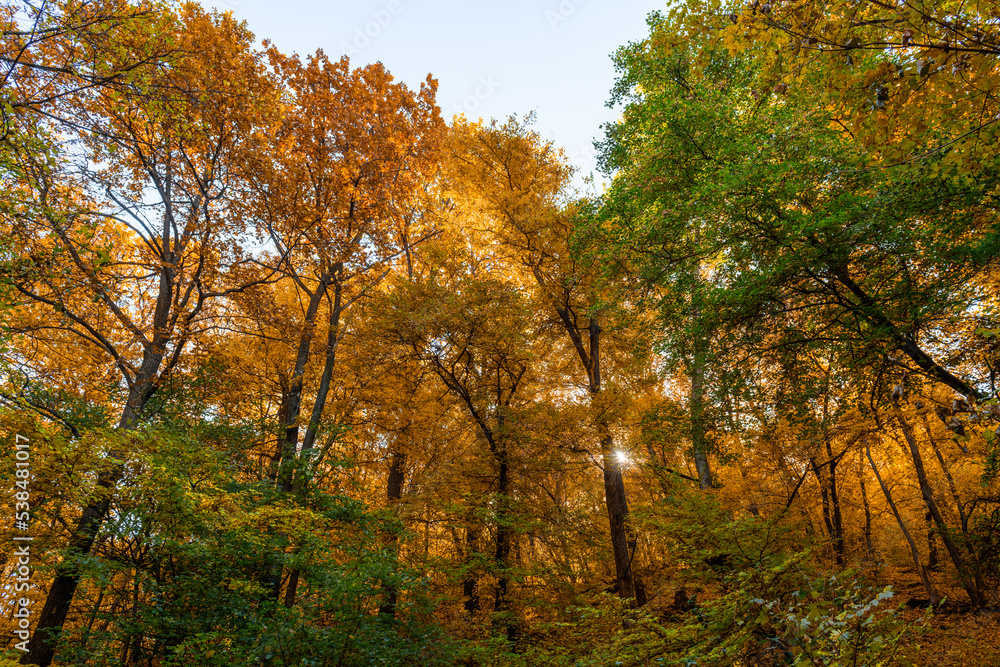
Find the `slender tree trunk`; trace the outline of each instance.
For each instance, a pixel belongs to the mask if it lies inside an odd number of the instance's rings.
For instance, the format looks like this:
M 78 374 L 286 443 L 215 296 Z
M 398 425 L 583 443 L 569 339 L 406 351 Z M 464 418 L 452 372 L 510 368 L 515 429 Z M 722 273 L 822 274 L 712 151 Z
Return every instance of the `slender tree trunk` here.
M 883 493 L 897 522 L 901 529 L 908 544 L 915 567 L 929 597 L 931 604 L 936 604 L 940 601 L 940 597 L 934 588 L 929 575 L 922 563 L 915 543 L 894 501 L 888 488 L 882 479 L 870 452 L 870 446 L 866 441 L 865 445 L 867 458 Z
M 908 446 L 917 475 L 921 491 L 926 507 L 938 529 L 942 541 L 958 573 L 963 586 L 967 593 L 972 604 L 979 609 L 985 605 L 985 600 L 977 583 L 971 575 L 958 547 L 951 538 L 950 532 L 938 508 L 931 489 L 920 452 L 912 428 L 904 416 L 898 404 L 894 406 L 894 412 Z
M 863 462 L 859 455 L 858 463 L 859 461 L 858 477 L 862 498 L 863 508 L 865 516 L 864 534 L 868 557 L 872 557 L 875 552 L 872 540 L 872 521 L 871 510 L 864 479 L 864 473 Z
M 297 568 L 290 572 L 287 584 L 286 585 L 283 603 L 286 608 L 290 608 L 294 605 L 296 597 L 297 587 L 300 581 L 300 572 Z
M 928 560 L 927 567 L 928 571 L 937 571 L 939 567 L 939 559 L 937 547 L 937 543 L 935 537 L 935 527 L 930 513 L 925 513 L 925 520 L 927 533 L 928 553 Z
M 616 574 L 616 588 L 621 598 L 635 600 L 635 583 L 631 568 L 632 552 L 629 547 L 628 507 L 621 466 L 621 462 L 614 449 L 613 437 L 603 416 L 598 416 L 598 433 L 601 445 L 605 493 Z M 591 396 L 596 398 L 602 389 L 601 380 L 600 326 L 596 317 L 591 317 L 589 328 L 589 360 L 589 375 Z
M 402 497 L 402 492 L 405 475 L 406 455 L 397 449 L 392 453 L 387 485 L 386 497 L 390 508 L 396 509 Z M 398 591 L 393 583 L 384 585 L 386 601 L 380 606 L 379 613 L 391 617 L 395 617 L 398 600 Z M 394 560 L 398 559 L 398 548 L 399 536 L 394 530 L 387 540 L 388 546 L 393 552 Z
M 79 583 L 79 560 L 90 554 L 102 523 L 110 506 L 113 492 L 123 472 L 123 450 L 112 450 L 106 458 L 113 463 L 98 475 L 95 492 L 83 510 L 71 537 L 63 559 L 56 569 L 56 575 L 50 588 L 25 654 L 21 660 L 22 664 L 33 664 L 48 667 L 54 658 L 55 647 Z M 154 380 L 164 357 L 164 341 L 158 336 L 145 352 L 140 371 L 130 390 L 119 424 L 119 431 L 129 431 L 136 427 L 143 409 L 156 390 Z
M 829 474 L 830 486 L 830 497 L 833 514 L 834 538 L 834 548 L 837 564 L 841 566 L 845 565 L 845 544 L 842 511 L 839 496 L 839 491 L 837 481 L 837 470 L 838 461 L 833 459 L 831 451 L 831 458 Z
M 334 297 L 329 320 L 327 343 L 327 352 L 324 364 L 324 368 L 311 414 L 303 440 L 302 449 L 303 457 L 314 448 L 315 442 L 329 393 L 336 364 L 340 335 L 340 325 L 343 309 L 343 287 L 339 277 L 342 271 L 342 264 L 337 264 L 335 268 Z M 296 488 L 302 488 L 302 481 L 296 481 Z
M 843 567 L 845 563 L 843 518 L 839 498 L 839 491 L 837 483 L 837 467 L 840 460 L 834 456 L 829 437 L 824 435 L 825 446 L 828 459 L 828 471 L 826 475 L 821 475 L 815 460 L 811 458 L 810 462 L 820 484 L 823 505 L 824 519 L 833 548 L 837 565 Z
M 827 482 L 822 472 L 814 457 L 809 457 L 809 463 L 819 484 L 821 500 L 822 515 L 828 538 L 833 546 L 836 540 L 835 528 L 832 520 L 828 487 Z M 838 558 L 838 565 L 841 564 Z
M 294 367 L 286 401 L 280 412 L 285 414 L 284 433 L 279 445 L 277 456 L 272 466 L 273 482 L 283 491 L 287 493 L 292 492 L 295 469 L 294 463 L 298 446 L 299 420 L 303 395 L 305 369 L 309 359 L 318 311 L 329 285 L 329 276 L 325 274 L 320 278 L 319 286 L 310 296 L 301 333 Z M 275 601 L 283 599 L 285 606 L 293 606 L 299 579 L 298 571 L 291 571 L 283 598 L 282 594 L 283 566 L 275 565 L 262 578 L 263 585 L 271 589 L 271 596 Z
M 833 546 L 836 541 L 836 535 L 831 515 L 829 487 L 820 467 L 812 455 L 808 460 L 817 480 L 821 494 L 822 508 L 822 515 L 828 538 Z M 829 373 L 826 373 L 822 418 L 823 438 L 828 443 L 827 433 L 829 398 Z M 837 564 L 841 565 L 840 559 L 837 557 Z M 836 547 L 833 548 L 836 556 Z
M 631 568 L 632 552 L 629 547 L 628 507 L 620 461 L 614 450 L 613 437 L 603 415 L 595 415 L 602 455 L 603 477 L 611 540 L 616 573 L 616 589 L 622 599 L 635 599 L 635 583 Z M 588 377 L 588 386 L 592 407 L 601 391 L 600 341 L 601 328 L 597 316 L 591 316 L 588 328 L 589 346 L 585 345 L 574 314 L 565 306 L 555 308 L 561 322 L 576 350 Z M 545 283 L 536 275 L 541 287 Z
M 274 452 L 271 456 L 267 467 L 266 476 L 272 483 L 278 478 L 279 466 L 284 448 L 284 430 L 287 423 L 287 416 L 289 384 L 287 377 L 283 374 L 279 374 L 279 379 L 281 394 L 281 399 L 278 408 L 276 419 L 279 431 L 276 437 Z
M 613 439 L 610 433 L 602 432 L 600 436 L 603 459 L 605 492 L 616 574 L 616 589 L 622 599 L 635 599 L 635 585 L 631 567 L 632 553 L 629 547 L 628 528 L 628 507 L 625 492 L 620 461 L 613 450 Z
M 501 416 L 498 430 L 499 440 L 496 455 L 498 466 L 496 519 L 496 541 L 494 558 L 497 571 L 497 586 L 494 593 L 494 612 L 502 616 L 499 624 L 505 626 L 507 639 L 515 642 L 517 629 L 513 619 L 509 617 L 510 607 L 508 596 L 509 581 L 508 572 L 510 566 L 511 544 L 511 531 L 509 511 L 510 495 L 509 463 L 505 436 L 503 432 L 503 421 Z
M 691 295 L 691 315 L 696 331 L 693 343 L 693 354 L 690 367 L 690 381 L 691 385 L 690 410 L 691 435 L 693 456 L 701 490 L 709 490 L 712 486 L 712 476 L 708 459 L 709 445 L 705 420 L 705 389 L 704 384 L 708 351 L 708 342 L 702 332 L 701 292 L 704 284 L 700 262 L 691 269 L 692 284 Z M 702 238 L 700 226 L 694 229 L 694 241 L 696 246 L 700 246 Z
M 323 274 L 316 289 L 310 296 L 300 337 L 286 405 L 283 411 L 286 417 L 285 430 L 278 459 L 275 468 L 277 477 L 274 481 L 286 492 L 292 490 L 293 462 L 298 444 L 299 422 L 303 393 L 305 369 L 309 359 L 318 311 L 326 292 L 329 282 L 329 277 Z
M 339 326 L 341 313 L 342 286 L 338 279 L 334 286 L 334 300 L 328 329 L 327 352 L 323 371 L 310 418 L 303 440 L 300 456 L 305 466 L 314 446 L 322 415 L 327 399 L 336 362 L 336 355 L 339 339 Z M 296 476 L 291 469 L 282 481 L 282 489 L 298 496 L 302 495 L 306 487 L 307 469 L 303 467 Z M 287 608 L 293 606 L 297 587 L 300 581 L 300 573 L 297 569 L 292 571 L 286 589 L 284 601 Z M 287 438 L 283 448 L 283 457 L 294 452 L 294 447 L 289 451 Z M 291 423 L 290 419 L 285 423 Z M 299 389 L 301 395 L 301 385 Z
M 925 411 L 921 416 L 926 434 L 944 475 L 948 483 L 950 492 L 954 502 L 960 519 L 962 534 L 968 534 L 968 517 L 965 512 L 965 506 L 961 500 L 957 487 L 953 477 L 933 434 Z
M 478 577 L 471 569 L 467 574 L 463 584 L 464 609 L 473 616 L 480 610 L 480 598 L 478 592 Z M 468 562 L 474 559 L 475 555 L 479 550 L 479 531 L 478 527 L 471 525 L 466 528 L 466 540 L 465 559 Z M 474 517 L 470 517 L 470 521 L 474 520 Z
M 690 370 L 691 393 L 690 398 L 690 414 L 692 449 L 697 473 L 701 490 L 711 489 L 712 484 L 712 477 L 707 454 L 709 446 L 705 421 L 705 396 L 704 379 L 707 353 L 705 347 L 705 341 L 699 336 L 695 343 L 695 348 Z M 694 307 L 692 314 L 696 321 L 700 321 L 700 308 Z

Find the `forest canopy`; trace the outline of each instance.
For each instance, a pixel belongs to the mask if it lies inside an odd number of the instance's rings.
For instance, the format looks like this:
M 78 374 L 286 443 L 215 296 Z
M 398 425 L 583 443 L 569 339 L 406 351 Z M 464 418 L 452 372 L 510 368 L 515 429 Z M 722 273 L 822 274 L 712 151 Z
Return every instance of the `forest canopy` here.
M 165 0 L 4 0 L 0 5 L 0 383 L 2 665 L 395 665 L 991 665 L 1000 660 L 1000 393 L 1000 234 L 996 201 L 1000 190 L 1000 5 L 983 1 L 679 2 L 648 16 L 648 35 L 613 54 L 618 77 L 608 103 L 621 113 L 596 142 L 607 187 L 581 191 L 567 153 L 536 130 L 532 113 L 491 120 L 441 116 L 434 76 L 410 88 L 379 63 L 357 66 L 347 56 L 286 54 L 228 13 Z

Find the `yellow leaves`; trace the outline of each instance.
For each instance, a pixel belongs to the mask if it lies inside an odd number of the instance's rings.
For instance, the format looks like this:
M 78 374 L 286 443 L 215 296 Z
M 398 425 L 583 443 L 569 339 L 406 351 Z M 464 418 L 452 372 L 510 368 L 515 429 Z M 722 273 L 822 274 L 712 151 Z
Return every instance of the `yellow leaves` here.
M 285 501 L 270 505 L 263 505 L 235 518 L 234 528 L 249 528 L 249 534 L 261 536 L 278 531 L 286 535 L 293 544 L 308 541 L 314 536 L 326 533 L 332 526 L 326 518 L 293 502 Z
M 939 4 L 901 5 L 841 2 L 825 5 L 822 17 L 816 14 L 813 2 L 781 3 L 773 20 L 752 8 L 740 14 L 737 24 L 722 28 L 716 41 L 731 52 L 752 55 L 768 74 L 803 76 L 796 90 L 805 104 L 820 90 L 837 93 L 832 97 L 839 115 L 853 115 L 855 132 L 867 137 L 890 161 L 903 162 L 913 157 L 912 146 L 919 151 L 938 150 L 949 142 L 928 146 L 927 127 L 937 127 L 956 138 L 973 129 L 995 104 L 989 92 L 996 89 L 1000 65 L 995 55 L 978 53 L 983 45 L 977 42 L 989 19 L 974 6 L 956 6 L 954 16 Z M 888 84 L 889 79 L 909 78 L 907 85 L 919 94 L 905 98 L 895 95 Z M 891 107 L 900 117 L 898 129 L 885 133 L 885 119 L 877 112 Z M 701 8 L 687 15 L 687 22 L 709 22 L 712 16 Z M 979 161 L 968 159 L 957 162 L 960 169 L 972 170 Z M 883 85 L 888 95 L 872 95 L 874 85 Z M 845 66 L 844 51 L 848 51 L 854 66 Z M 905 139 L 912 150 L 902 151 L 899 142 Z M 789 37 L 797 41 L 795 48 L 785 48 Z M 968 76 L 974 72 L 980 80 L 973 82 Z M 872 124 L 874 133 L 863 129 Z M 992 156 L 996 151 L 992 147 L 986 150 Z M 860 110 L 867 104 L 868 114 Z
M 226 588 L 231 591 L 249 596 L 261 596 L 268 593 L 270 590 L 260 583 L 244 579 L 233 579 L 226 584 Z M 213 652 L 209 651 L 205 657 L 210 657 Z

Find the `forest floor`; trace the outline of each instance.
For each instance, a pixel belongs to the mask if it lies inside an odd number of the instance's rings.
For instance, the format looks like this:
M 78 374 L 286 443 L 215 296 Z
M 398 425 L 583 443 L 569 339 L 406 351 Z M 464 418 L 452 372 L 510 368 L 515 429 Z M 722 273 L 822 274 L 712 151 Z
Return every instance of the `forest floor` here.
M 943 573 L 934 576 L 934 586 L 946 599 L 942 605 L 934 610 L 924 631 L 906 641 L 902 652 L 916 667 L 1000 667 L 1000 610 L 974 612 L 968 604 L 966 594 L 958 583 Z M 927 596 L 914 568 L 887 568 L 880 573 L 879 579 L 892 586 L 901 602 L 921 600 Z M 906 608 L 903 617 L 919 626 L 926 610 L 921 608 Z

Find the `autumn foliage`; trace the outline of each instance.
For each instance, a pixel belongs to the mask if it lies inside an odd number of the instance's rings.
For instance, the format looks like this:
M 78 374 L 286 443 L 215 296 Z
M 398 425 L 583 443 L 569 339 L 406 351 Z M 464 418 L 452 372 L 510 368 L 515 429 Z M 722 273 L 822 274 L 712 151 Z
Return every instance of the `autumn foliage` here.
M 441 117 L 433 76 L 411 90 L 379 64 L 356 67 L 345 57 L 284 55 L 232 17 L 191 4 L 64 0 L 39 4 L 5 2 L 0 13 L 0 429 L 4 433 L 0 589 L 6 664 L 141 665 L 933 665 L 947 649 L 949 618 L 969 626 L 963 664 L 993 664 L 1000 651 L 990 633 L 1000 595 L 1000 404 L 998 398 L 997 82 L 1000 75 L 996 8 L 985 2 L 685 2 L 649 17 L 649 37 L 619 49 L 613 101 L 623 114 L 598 143 L 609 184 L 600 195 L 581 196 L 565 153 L 532 129 L 532 115 L 491 121 Z M 30 535 L 30 588 L 18 588 L 19 546 Z M 30 640 L 18 636 L 20 607 L 30 609 Z

